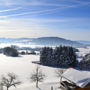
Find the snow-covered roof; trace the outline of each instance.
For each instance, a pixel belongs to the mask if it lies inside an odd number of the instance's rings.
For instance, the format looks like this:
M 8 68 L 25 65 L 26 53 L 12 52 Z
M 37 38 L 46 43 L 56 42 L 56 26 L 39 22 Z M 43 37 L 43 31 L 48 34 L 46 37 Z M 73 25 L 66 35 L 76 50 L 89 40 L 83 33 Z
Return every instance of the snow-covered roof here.
M 67 70 L 63 75 L 63 77 L 65 77 L 74 83 L 78 86 L 82 88 L 84 88 L 89 82 L 90 84 L 90 71 L 82 71 L 71 68 Z

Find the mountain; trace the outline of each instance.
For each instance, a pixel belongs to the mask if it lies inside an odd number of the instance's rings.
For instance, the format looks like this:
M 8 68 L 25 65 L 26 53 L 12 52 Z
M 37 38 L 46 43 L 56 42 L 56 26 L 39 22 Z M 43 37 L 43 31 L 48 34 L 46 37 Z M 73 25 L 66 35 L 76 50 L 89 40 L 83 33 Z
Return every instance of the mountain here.
M 56 37 L 41 37 L 39 38 L 33 39 L 32 42 L 33 43 L 40 45 L 49 45 L 54 46 L 63 45 L 67 46 L 80 47 L 87 47 L 85 45 L 80 43 L 76 41 L 73 41 L 62 38 Z
M 90 41 L 80 40 L 81 41 L 77 41 L 79 42 L 86 45 L 90 46 Z
M 68 40 L 63 38 L 55 37 L 41 37 L 39 38 L 0 38 L 0 43 L 13 43 L 11 44 L 16 43 L 18 43 L 32 45 L 32 44 L 35 45 L 44 45 L 47 46 L 45 45 L 50 46 L 57 46 L 62 45 L 67 46 L 80 47 L 85 47 L 87 46 L 83 44 L 76 41 Z

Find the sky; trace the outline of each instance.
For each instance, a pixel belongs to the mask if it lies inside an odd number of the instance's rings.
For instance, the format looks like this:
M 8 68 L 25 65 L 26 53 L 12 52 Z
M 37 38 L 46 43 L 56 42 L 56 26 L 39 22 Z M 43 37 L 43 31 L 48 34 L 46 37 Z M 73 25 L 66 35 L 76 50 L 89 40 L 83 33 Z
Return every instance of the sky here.
M 72 40 L 90 40 L 90 0 L 0 0 L 0 37 L 17 38 L 25 37 L 29 38 L 40 37 L 46 37 L 51 36 L 60 37 Z

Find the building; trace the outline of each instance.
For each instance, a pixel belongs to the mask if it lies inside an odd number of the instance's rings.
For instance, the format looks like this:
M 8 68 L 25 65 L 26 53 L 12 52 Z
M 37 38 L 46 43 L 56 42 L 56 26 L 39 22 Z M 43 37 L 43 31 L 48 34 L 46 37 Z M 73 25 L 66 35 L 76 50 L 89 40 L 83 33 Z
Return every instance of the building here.
M 66 90 L 90 90 L 90 71 L 82 71 L 82 70 L 76 70 L 76 69 L 71 68 L 67 70 L 62 76 L 64 78 L 64 80 L 61 85 L 65 86 L 65 88 L 67 88 Z M 69 88 L 69 89 L 68 88 Z

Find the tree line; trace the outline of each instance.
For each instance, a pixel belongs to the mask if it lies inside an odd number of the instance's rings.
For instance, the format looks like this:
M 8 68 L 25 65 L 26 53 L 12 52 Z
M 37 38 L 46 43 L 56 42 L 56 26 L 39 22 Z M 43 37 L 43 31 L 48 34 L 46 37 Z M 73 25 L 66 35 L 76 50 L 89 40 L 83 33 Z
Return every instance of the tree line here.
M 36 52 L 32 50 L 33 51 L 26 50 L 19 52 L 16 48 L 10 47 L 6 47 L 0 50 L 1 52 L 2 53 L 7 56 L 16 57 L 18 57 L 20 55 L 32 55 L 30 54 L 35 55 L 36 55 Z
M 40 64 L 50 66 L 63 67 L 64 68 L 65 67 L 69 68 L 70 67 L 77 67 L 79 69 L 86 70 L 90 70 L 90 53 L 89 53 L 82 57 L 80 61 L 78 59 L 78 55 L 75 53 L 79 51 L 78 49 L 68 46 L 60 46 L 53 49 L 52 47 L 46 47 L 42 48 L 41 52 L 40 53 Z
M 72 47 L 66 46 L 61 46 L 54 48 L 54 49 L 50 47 L 44 47 L 41 52 L 40 55 L 40 63 L 44 65 L 47 65 L 61 67 L 75 67 L 77 64 L 77 57 L 76 59 L 77 56 L 75 52 L 76 52 L 76 49 Z

